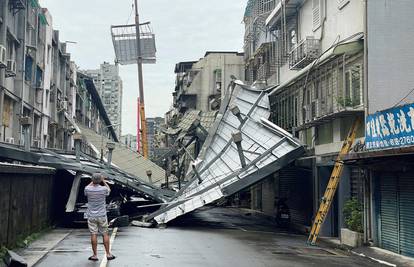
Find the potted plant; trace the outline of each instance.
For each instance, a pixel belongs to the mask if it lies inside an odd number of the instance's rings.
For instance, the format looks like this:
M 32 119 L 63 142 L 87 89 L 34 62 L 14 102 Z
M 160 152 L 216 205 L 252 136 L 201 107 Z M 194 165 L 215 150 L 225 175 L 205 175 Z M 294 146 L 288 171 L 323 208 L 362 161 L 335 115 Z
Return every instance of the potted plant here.
M 358 247 L 362 245 L 363 237 L 363 206 L 356 198 L 352 198 L 345 202 L 344 206 L 343 211 L 344 220 L 346 228 L 341 228 L 341 244 L 351 247 Z

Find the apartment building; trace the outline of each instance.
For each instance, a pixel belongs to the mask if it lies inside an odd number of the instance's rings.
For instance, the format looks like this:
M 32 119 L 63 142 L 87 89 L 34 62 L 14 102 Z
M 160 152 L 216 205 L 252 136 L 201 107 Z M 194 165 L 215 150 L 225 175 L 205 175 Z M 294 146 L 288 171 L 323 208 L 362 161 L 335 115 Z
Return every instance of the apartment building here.
M 46 8 L 42 8 L 37 1 L 7 0 L 0 2 L 0 142 L 5 142 L 17 145 L 26 145 L 37 148 L 47 148 L 68 151 L 73 149 L 73 135 L 76 131 L 74 124 L 74 119 L 89 128 L 94 128 L 101 133 L 102 124 L 109 125 L 109 120 L 105 120 L 106 112 L 103 106 L 99 105 L 100 97 L 94 86 L 84 84 L 92 79 L 79 74 L 76 65 L 71 59 L 70 55 L 67 51 L 65 42 L 61 42 L 59 38 L 59 31 L 53 29 L 53 23 L 52 16 Z
M 174 71 L 176 75 L 176 79 L 175 88 L 173 94 L 173 104 L 175 109 L 179 112 L 183 114 L 188 110 L 193 110 L 208 111 L 217 110 L 220 106 L 220 102 L 226 88 L 230 82 L 232 76 L 242 80 L 244 79 L 244 73 L 243 54 L 237 52 L 214 51 L 205 53 L 204 57 L 197 61 L 183 62 L 177 63 Z
M 82 72 L 93 78 L 96 87 L 103 101 L 106 110 L 112 124 L 116 126 L 116 130 L 118 137 L 121 137 L 122 119 L 122 104 L 123 86 L 122 81 L 119 75 L 119 64 L 111 64 L 107 62 L 102 63 L 99 69 L 93 70 L 87 70 Z
M 160 143 L 159 136 L 161 132 L 161 128 L 165 123 L 165 122 L 164 118 L 160 117 L 155 117 L 153 118 L 148 118 L 146 119 L 147 127 L 147 138 L 149 151 L 149 155 L 151 159 L 155 158 L 159 156 L 157 148 L 161 147 L 160 146 Z
M 121 136 L 120 141 L 123 144 L 127 147 L 132 150 L 137 151 L 137 148 L 136 135 L 128 134 L 126 135 Z
M 262 82 L 274 87 L 270 94 L 271 110 L 271 120 L 276 124 L 291 132 L 307 146 L 308 150 L 307 156 L 297 160 L 295 165 L 278 172 L 265 183 L 253 189 L 253 206 L 273 213 L 275 198 L 287 198 L 292 212 L 293 223 L 310 226 L 312 217 L 318 206 L 327 184 L 337 155 L 355 118 L 359 117 L 364 118 L 365 105 L 364 86 L 364 1 L 357 0 L 345 1 L 303 0 L 278 1 L 254 0 L 248 2 L 244 19 L 246 28 L 245 35 L 245 50 L 246 78 L 249 83 Z M 338 236 L 343 225 L 342 208 L 345 201 L 352 196 L 362 200 L 361 170 L 356 167 L 347 167 L 342 177 L 335 202 L 322 230 L 322 235 Z M 360 138 L 364 136 L 364 128 L 360 126 L 356 137 Z M 274 182 L 278 187 L 278 192 L 273 192 Z

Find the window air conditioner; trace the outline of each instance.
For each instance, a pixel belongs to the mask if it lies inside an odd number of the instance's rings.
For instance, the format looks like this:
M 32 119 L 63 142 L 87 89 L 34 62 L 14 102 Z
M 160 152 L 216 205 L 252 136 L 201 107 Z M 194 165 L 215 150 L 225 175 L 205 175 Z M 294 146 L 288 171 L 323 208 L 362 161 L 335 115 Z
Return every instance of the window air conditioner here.
M 6 68 L 7 66 L 6 52 L 6 48 L 4 46 L 0 45 L 0 68 Z
M 16 63 L 16 61 L 12 60 L 8 60 L 7 63 L 7 71 L 10 75 L 11 76 L 15 76 L 17 72 Z
M 10 137 L 5 139 L 6 143 L 14 144 L 15 142 L 14 138 Z

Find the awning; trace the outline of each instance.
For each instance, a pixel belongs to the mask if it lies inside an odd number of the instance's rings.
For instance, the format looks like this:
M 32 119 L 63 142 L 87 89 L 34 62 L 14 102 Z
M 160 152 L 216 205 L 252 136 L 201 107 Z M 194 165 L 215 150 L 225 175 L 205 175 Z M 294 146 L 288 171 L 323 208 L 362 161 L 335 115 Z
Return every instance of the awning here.
M 41 7 L 39 3 L 38 4 L 38 0 L 30 0 L 31 6 L 34 8 L 40 8 Z
M 38 14 L 39 18 L 39 21 L 44 25 L 49 25 L 47 21 L 46 16 L 45 17 L 44 13 L 40 13 Z
M 409 146 L 411 147 L 405 147 L 386 149 L 379 150 L 365 151 L 360 152 L 356 153 L 350 153 L 344 156 L 343 159 L 345 163 L 349 164 L 353 162 L 358 162 L 362 163 L 364 161 L 375 159 L 385 159 L 390 157 L 409 156 L 414 156 L 414 146 Z
M 26 151 L 19 146 L 2 143 L 0 141 L 0 152 L 1 158 L 42 166 L 50 167 L 55 169 L 79 172 L 86 174 L 92 174 L 98 172 L 105 174 L 109 179 L 133 191 L 138 192 L 151 198 L 159 202 L 164 202 L 171 196 L 171 192 L 163 189 L 158 188 L 114 166 L 108 167 L 103 163 L 86 155 L 82 155 L 80 162 L 76 162 L 76 156 L 69 154 L 62 154 L 46 149 L 39 149 L 35 151 Z

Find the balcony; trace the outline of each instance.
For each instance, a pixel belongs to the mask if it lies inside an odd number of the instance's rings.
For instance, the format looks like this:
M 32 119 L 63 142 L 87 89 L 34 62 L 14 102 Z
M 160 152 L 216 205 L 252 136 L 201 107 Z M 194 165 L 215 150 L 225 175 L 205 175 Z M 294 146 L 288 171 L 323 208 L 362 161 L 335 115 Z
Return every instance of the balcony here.
M 300 42 L 293 48 L 289 54 L 289 65 L 290 69 L 296 70 L 301 69 L 305 67 L 311 63 L 319 57 L 321 52 L 321 48 L 320 41 L 311 37 L 308 37 Z

